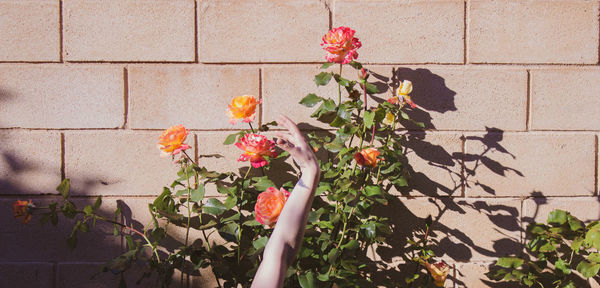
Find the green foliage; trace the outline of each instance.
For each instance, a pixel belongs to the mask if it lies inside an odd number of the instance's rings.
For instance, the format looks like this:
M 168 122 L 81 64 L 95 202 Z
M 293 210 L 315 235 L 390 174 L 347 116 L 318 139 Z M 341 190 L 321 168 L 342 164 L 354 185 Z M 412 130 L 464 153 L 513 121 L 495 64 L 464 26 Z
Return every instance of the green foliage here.
M 330 126 L 321 133 L 310 133 L 307 138 L 313 147 L 328 156 L 320 159 L 321 180 L 316 190 L 300 252 L 288 271 L 284 287 L 297 287 L 377 287 L 372 275 L 386 263 L 378 263 L 367 256 L 369 249 L 388 242 L 394 231 L 387 219 L 373 212 L 389 205 L 389 189 L 408 186 L 407 161 L 402 144 L 404 137 L 394 132 L 401 128 L 400 119 L 411 120 L 401 106 L 383 102 L 365 103 L 368 94 L 379 94 L 378 87 L 364 79 L 352 80 L 343 78 L 340 73 L 322 72 L 313 78 L 317 86 L 338 85 L 338 101 L 309 93 L 300 102 L 304 107 L 316 107 L 310 116 Z M 63 197 L 62 203 L 53 203 L 42 220 L 56 225 L 59 214 L 77 221 L 67 241 L 70 248 L 77 246 L 77 233 L 86 233 L 99 220 L 113 223 L 115 236 L 122 235 L 126 241 L 128 251 L 107 263 L 103 269 L 123 275 L 134 263 L 144 262 L 147 269 L 141 280 L 148 278 L 157 279 L 163 287 L 169 287 L 175 270 L 182 271 L 181 275 L 194 273 L 197 269 L 210 267 L 223 287 L 249 287 L 262 258 L 262 253 L 272 231 L 255 220 L 253 212 L 258 194 L 271 187 L 279 189 L 271 169 L 298 176 L 293 166 L 283 163 L 290 155 L 285 152 L 270 160 L 270 165 L 259 169 L 245 167 L 236 172 L 218 172 L 199 166 L 190 159 L 183 156 L 176 162 L 180 167 L 175 180 L 164 188 L 148 207 L 152 220 L 141 228 L 122 224 L 120 206 L 111 218 L 100 215 L 101 198 L 79 210 L 69 199 L 69 183 L 67 178 L 57 189 Z M 418 267 L 407 279 L 387 279 L 385 285 L 391 287 L 430 285 L 431 279 L 423 267 L 436 256 L 428 245 L 428 235 L 433 221 L 429 217 L 423 234 L 409 238 L 405 260 Z M 360 167 L 354 159 L 355 154 L 366 148 L 375 148 L 380 152 L 378 165 L 371 167 Z M 158 250 L 170 241 L 168 232 L 171 225 L 183 227 L 186 233 L 185 241 L 178 247 L 169 247 L 166 255 Z M 228 135 L 222 144 L 229 145 L 235 143 L 247 133 L 256 132 L 244 130 Z M 581 245 L 596 245 L 597 237 L 593 234 L 589 239 L 581 237 Z M 258 127 L 260 132 L 269 130 L 276 122 L 269 122 Z M 205 191 L 218 191 L 220 197 L 205 197 Z M 505 264 L 506 268 L 516 269 L 520 264 L 516 261 Z M 360 70 L 363 66 L 354 60 L 349 66 Z M 296 181 L 280 184 L 290 190 Z M 202 239 L 190 239 L 190 232 L 196 230 L 192 235 L 202 235 Z M 382 123 L 389 113 L 393 119 L 392 123 Z M 594 271 L 595 267 L 586 267 L 584 271 Z M 332 65 L 327 62 L 321 68 L 326 69 Z M 208 235 L 221 239 L 209 241 Z M 578 222 L 572 221 L 568 224 L 577 227 Z
M 586 225 L 568 212 L 563 210 L 554 210 L 549 213 L 547 220 L 547 225 L 542 223 L 533 223 L 528 225 L 526 233 L 527 239 L 527 254 L 521 257 L 503 257 L 498 259 L 495 265 L 486 275 L 493 280 L 507 282 L 518 282 L 529 287 L 577 287 L 576 283 L 581 283 L 585 279 L 597 276 L 600 269 L 600 255 L 597 251 L 600 237 L 600 224 L 596 221 Z M 579 273 L 573 273 L 575 269 Z

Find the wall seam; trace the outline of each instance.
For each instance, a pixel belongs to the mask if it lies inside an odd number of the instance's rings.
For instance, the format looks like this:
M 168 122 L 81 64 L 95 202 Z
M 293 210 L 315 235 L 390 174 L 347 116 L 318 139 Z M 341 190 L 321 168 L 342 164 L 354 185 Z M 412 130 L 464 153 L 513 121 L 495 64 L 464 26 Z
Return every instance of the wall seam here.
M 263 122 L 263 114 L 264 110 L 263 105 L 264 105 L 263 96 L 263 85 L 262 72 L 262 68 L 259 68 L 258 70 L 259 74 L 258 72 L 259 90 L 258 88 L 259 95 L 258 95 L 260 103 L 259 108 L 258 127 L 259 128 L 262 126 Z
M 531 122 L 532 114 L 531 108 L 532 110 L 531 103 L 531 72 L 528 68 L 526 71 L 526 87 L 527 85 L 526 94 L 526 120 L 525 131 L 530 131 L 531 127 L 530 128 L 532 121 Z
M 60 135 L 60 169 L 61 181 L 65 179 L 66 179 L 65 166 L 65 134 L 61 132 Z
M 59 62 L 62 63 L 64 62 L 63 57 L 63 52 L 64 48 L 63 41 L 64 37 L 63 36 L 63 1 L 61 0 L 59 2 Z
M 121 128 L 122 129 L 128 129 L 128 120 L 129 100 L 129 93 L 128 70 L 126 65 L 123 69 L 123 84 L 124 88 L 123 95 L 124 101 L 123 120 L 123 124 Z
M 195 56 L 194 63 L 199 63 L 199 53 L 198 48 L 199 50 L 198 39 L 199 34 L 198 23 L 198 15 L 199 17 L 198 8 L 198 2 L 195 0 L 194 3 L 194 52 Z
M 469 61 L 468 53 L 469 49 L 468 48 L 469 40 L 468 25 L 470 17 L 470 11 L 469 13 L 470 6 L 470 2 L 471 1 L 468 0 L 464 1 L 464 9 L 463 34 L 463 54 L 464 52 L 463 58 L 464 64 L 467 64 Z
M 599 143 L 598 134 L 596 134 L 595 137 L 595 165 L 594 170 L 595 168 L 594 179 L 595 186 L 594 184 L 594 191 L 593 195 L 596 196 L 598 196 L 598 175 L 599 173 L 598 168 L 599 162 L 598 164 L 599 158 L 598 154 L 599 152 Z
M 465 159 L 466 151 L 466 137 L 463 132 L 461 139 L 461 197 L 466 198 L 466 184 L 467 186 L 466 169 Z

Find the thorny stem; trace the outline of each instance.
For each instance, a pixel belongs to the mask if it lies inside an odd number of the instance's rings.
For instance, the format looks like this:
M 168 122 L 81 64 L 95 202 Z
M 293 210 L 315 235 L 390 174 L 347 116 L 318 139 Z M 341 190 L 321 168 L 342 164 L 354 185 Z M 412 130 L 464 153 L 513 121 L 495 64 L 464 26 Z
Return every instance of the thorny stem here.
M 185 150 L 182 150 L 183 154 L 194 164 L 196 164 L 194 160 L 189 156 Z
M 242 187 L 241 191 L 240 198 L 238 201 L 239 205 L 238 206 L 238 213 L 240 213 L 239 225 L 238 230 L 238 238 L 237 257 L 237 262 L 239 265 L 241 254 L 240 249 L 241 245 L 242 227 L 241 202 L 243 201 L 244 193 L 243 184 L 245 180 L 248 176 L 251 170 L 251 166 L 250 166 L 247 171 L 242 180 Z
M 391 128 L 392 126 L 392 131 L 388 133 L 385 144 L 386 148 L 390 147 L 389 146 L 389 142 L 391 138 L 391 134 L 396 130 L 396 122 L 397 118 L 395 114 L 392 123 L 393 121 Z M 378 168 L 376 179 L 376 181 L 375 183 L 379 184 L 380 170 L 381 172 L 381 164 Z
M 189 235 L 191 217 L 190 192 L 190 183 L 188 174 L 187 165 L 184 169 L 186 174 L 187 182 L 187 213 L 188 211 L 187 218 L 186 233 L 185 240 L 185 244 L 183 254 L 183 261 L 181 269 L 181 287 L 183 287 L 184 271 L 186 256 L 186 252 L 188 247 Z
M 338 83 L 338 105 L 341 105 L 341 85 L 342 84 Z M 342 68 L 343 66 L 340 62 L 339 74 L 340 78 L 342 73 Z
M 355 210 L 356 206 L 357 205 L 353 206 L 350 212 L 348 217 L 345 219 L 342 231 L 341 237 L 336 247 L 337 248 L 339 248 L 343 241 L 347 226 L 347 224 L 350 220 Z M 364 182 L 366 182 L 371 173 L 370 169 L 369 171 L 365 176 Z
M 147 237 L 145 234 L 134 228 L 118 222 L 108 219 L 103 216 L 97 214 L 93 214 L 93 217 L 100 220 L 105 221 L 105 222 L 117 225 L 124 229 L 131 231 L 139 235 L 146 241 L 148 246 L 151 247 L 157 259 L 157 262 L 160 263 L 161 261 L 156 249 L 152 243 Z M 80 210 L 75 211 L 78 213 L 85 214 L 85 212 Z

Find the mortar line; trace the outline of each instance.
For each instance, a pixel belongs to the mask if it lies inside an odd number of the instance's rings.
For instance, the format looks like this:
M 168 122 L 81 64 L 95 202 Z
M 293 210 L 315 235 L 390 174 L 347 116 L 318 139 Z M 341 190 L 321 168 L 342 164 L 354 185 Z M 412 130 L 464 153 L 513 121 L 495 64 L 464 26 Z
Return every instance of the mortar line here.
M 0 128 L 0 131 L 18 130 L 21 131 L 97 131 L 115 131 L 124 130 L 119 127 L 111 128 L 38 128 L 16 127 L 8 127 L 4 128 Z M 525 134 L 528 132 L 543 134 L 550 134 L 554 133 L 563 134 L 591 134 L 600 133 L 600 130 L 555 130 L 533 129 L 529 131 L 517 130 L 502 130 L 503 133 L 520 134 Z M 459 134 L 463 133 L 472 134 L 482 134 L 489 133 L 489 131 L 483 130 L 459 130 L 453 129 L 431 130 L 412 130 L 398 129 L 397 132 L 404 133 L 442 133 L 455 133 Z M 225 128 L 201 129 L 189 128 L 188 131 L 199 132 L 224 132 L 239 131 L 244 129 Z M 147 132 L 164 131 L 167 127 L 163 128 L 130 128 L 129 131 L 142 132 Z M 335 132 L 336 129 L 318 129 L 300 129 L 303 131 L 324 131 Z M 273 128 L 272 131 L 283 131 L 286 129 L 277 128 Z M 492 131 L 492 133 L 498 133 L 493 131 Z
M 466 186 L 467 182 L 466 175 L 466 166 L 465 162 L 466 148 L 466 138 L 464 134 L 463 134 L 461 138 L 461 197 L 465 198 L 466 196 Z
M 521 253 L 523 253 L 523 251 L 525 248 L 525 238 L 523 226 L 523 220 L 524 214 L 523 216 L 524 203 L 525 199 L 523 197 L 520 202 L 520 210 L 519 212 L 520 216 L 518 222 L 519 220 L 520 239 L 520 244 L 522 245 L 521 249 Z
M 595 176 L 594 183 L 595 183 L 594 188 L 594 196 L 598 196 L 598 175 L 599 173 L 598 168 L 599 162 L 598 164 L 599 158 L 598 154 L 599 152 L 599 146 L 598 148 L 599 143 L 598 134 L 596 134 L 595 137 L 595 165 L 594 170 L 595 168 L 594 178 Z
M 259 95 L 258 95 L 260 103 L 259 108 L 258 127 L 261 127 L 263 122 L 263 114 L 264 110 L 263 105 L 264 105 L 263 100 L 263 85 L 262 72 L 262 68 L 259 68 Z
M 527 80 L 526 87 L 527 85 L 526 92 L 526 131 L 530 131 L 531 129 L 532 117 L 532 113 L 531 108 L 532 110 L 531 99 L 531 72 L 528 68 L 526 71 L 526 82 Z
M 198 42 L 198 32 L 199 34 L 198 27 L 198 4 L 196 0 L 194 2 L 194 45 L 195 49 L 194 50 L 195 54 L 195 58 L 194 62 L 199 64 Z
M 194 159 L 196 163 L 199 163 L 199 156 L 198 139 L 198 135 L 194 133 Z
M 469 37 L 468 28 L 468 19 L 470 18 L 469 7 L 470 9 L 470 4 L 469 0 L 465 0 L 464 3 L 464 7 L 463 36 L 463 54 L 464 52 L 463 59 L 465 65 L 469 62 L 468 51 L 469 51 L 468 46 L 468 35 Z
M 65 134 L 61 132 L 60 135 L 60 160 L 60 167 L 61 181 L 65 179 L 66 179 L 65 168 Z
M 128 70 L 126 65 L 123 69 L 123 82 L 124 89 L 123 93 L 124 99 L 123 123 L 121 129 L 127 129 L 128 127 L 128 119 L 129 99 L 129 91 L 128 74 Z
M 63 7 L 63 1 L 61 0 L 59 2 L 59 63 L 63 63 L 63 11 L 62 13 Z
M 326 6 L 328 10 L 328 12 L 329 27 L 328 31 L 329 30 L 333 29 L 333 12 L 331 6 L 332 5 L 335 7 L 335 0 L 332 0 L 332 2 L 333 4 L 327 5 Z
M 58 278 L 59 280 L 58 271 L 58 266 L 57 268 L 58 263 L 55 261 L 49 263 L 52 263 L 52 284 L 53 286 L 51 287 L 57 288 L 59 287 Z

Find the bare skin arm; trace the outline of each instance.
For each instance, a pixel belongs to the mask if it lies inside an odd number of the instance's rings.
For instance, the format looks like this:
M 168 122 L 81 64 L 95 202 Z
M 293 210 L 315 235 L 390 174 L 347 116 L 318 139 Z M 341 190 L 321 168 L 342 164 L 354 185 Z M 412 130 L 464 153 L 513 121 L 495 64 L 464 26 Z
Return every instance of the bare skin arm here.
M 252 284 L 252 288 L 277 288 L 282 287 L 286 272 L 289 266 L 293 262 L 299 251 L 305 231 L 305 227 L 314 196 L 315 191 L 319 181 L 320 171 L 317 159 L 311 147 L 307 142 L 294 122 L 282 115 L 277 123 L 289 131 L 276 134 L 279 138 L 277 143 L 283 150 L 288 151 L 293 159 L 300 168 L 302 175 L 292 191 L 279 217 L 272 234 L 263 252 L 263 259 L 258 269 Z

